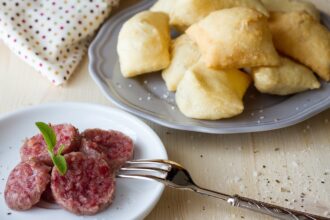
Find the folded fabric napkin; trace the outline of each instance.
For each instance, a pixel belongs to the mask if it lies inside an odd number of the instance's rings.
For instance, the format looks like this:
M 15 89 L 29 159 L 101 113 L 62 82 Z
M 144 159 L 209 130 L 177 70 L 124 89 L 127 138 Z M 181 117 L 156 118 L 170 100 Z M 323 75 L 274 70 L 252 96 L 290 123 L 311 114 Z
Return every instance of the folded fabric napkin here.
M 45 76 L 55 85 L 59 85 L 67 81 L 82 58 L 86 51 L 89 44 L 99 27 L 109 15 L 111 8 L 120 0 L 15 0 L 2 0 L 0 3 L 0 37 L 11 49 L 11 50 Z

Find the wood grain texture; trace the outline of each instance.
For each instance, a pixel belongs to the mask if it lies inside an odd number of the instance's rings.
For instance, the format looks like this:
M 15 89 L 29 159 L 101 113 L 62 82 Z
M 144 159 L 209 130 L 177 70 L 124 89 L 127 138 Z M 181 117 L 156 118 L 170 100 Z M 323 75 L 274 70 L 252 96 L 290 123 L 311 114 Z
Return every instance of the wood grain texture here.
M 311 119 L 292 127 L 274 131 L 258 133 L 227 135 L 213 135 L 173 130 L 159 126 L 153 123 L 147 122 L 159 135 L 168 151 L 169 158 L 182 164 L 189 170 L 197 183 L 204 187 L 233 194 L 237 193 L 241 195 L 291 208 L 312 212 L 316 214 L 325 215 L 330 208 L 330 109 Z M 27 106 L 50 102 L 75 101 L 112 105 L 101 93 L 88 74 L 88 61 L 86 57 L 67 85 L 60 87 L 53 86 L 30 67 L 10 52 L 8 48 L 1 42 L 0 47 L 0 113 L 6 113 Z M 172 219 L 243 219 L 259 220 L 270 219 L 263 216 L 229 207 L 219 200 L 203 197 L 190 192 L 166 189 L 160 201 L 147 219 L 167 220 Z M 330 0 L 315 0 L 321 9 L 330 13 Z M 122 8 L 137 1 L 130 0 L 123 0 Z

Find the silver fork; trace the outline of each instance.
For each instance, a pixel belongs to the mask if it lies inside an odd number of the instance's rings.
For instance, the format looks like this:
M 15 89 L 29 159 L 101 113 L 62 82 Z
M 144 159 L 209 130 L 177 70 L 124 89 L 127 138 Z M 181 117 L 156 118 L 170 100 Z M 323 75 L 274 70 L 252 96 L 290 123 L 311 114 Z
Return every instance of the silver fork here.
M 117 177 L 140 179 L 155 180 L 164 184 L 167 186 L 172 187 L 177 189 L 190 190 L 198 193 L 204 195 L 220 199 L 226 202 L 232 206 L 243 208 L 256 212 L 268 215 L 283 220 L 330 220 L 329 218 L 318 216 L 311 214 L 293 210 L 247 198 L 236 195 L 229 195 L 200 187 L 195 184 L 187 170 L 179 164 L 175 162 L 166 160 L 137 160 L 133 161 L 129 161 L 118 171 Z

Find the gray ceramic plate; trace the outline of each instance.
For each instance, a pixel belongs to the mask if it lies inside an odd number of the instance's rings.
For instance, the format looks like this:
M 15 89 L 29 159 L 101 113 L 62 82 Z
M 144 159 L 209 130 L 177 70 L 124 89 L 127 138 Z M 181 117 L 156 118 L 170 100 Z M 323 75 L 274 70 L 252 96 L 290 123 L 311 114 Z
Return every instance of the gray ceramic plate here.
M 176 106 L 173 93 L 168 92 L 160 74 L 156 73 L 149 74 L 130 79 L 123 78 L 119 67 L 118 57 L 116 49 L 118 34 L 123 23 L 137 13 L 147 9 L 156 1 L 153 0 L 144 0 L 109 19 L 103 26 L 89 49 L 90 67 L 90 74 L 107 98 L 120 107 L 132 113 L 167 127 L 178 129 L 203 132 L 208 133 L 238 133 L 264 131 L 286 127 L 302 121 L 330 107 L 330 84 L 322 83 L 322 88 L 319 90 L 310 91 L 291 96 L 283 97 L 265 95 L 258 93 L 252 88 L 245 97 L 245 109 L 244 113 L 234 118 L 216 121 L 196 120 L 185 117 Z M 330 28 L 330 17 L 322 14 L 322 21 Z

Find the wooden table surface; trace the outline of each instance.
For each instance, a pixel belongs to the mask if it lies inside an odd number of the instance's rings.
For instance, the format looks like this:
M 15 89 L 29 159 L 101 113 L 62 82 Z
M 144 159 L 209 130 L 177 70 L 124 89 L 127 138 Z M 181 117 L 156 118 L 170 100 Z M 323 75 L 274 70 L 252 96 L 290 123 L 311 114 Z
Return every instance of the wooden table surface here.
M 179 131 L 162 127 L 153 123 L 147 122 L 159 135 L 167 149 L 170 159 L 183 164 L 191 173 L 196 182 L 205 187 L 232 194 L 236 193 L 253 198 L 287 207 L 323 215 L 329 214 L 330 208 L 330 109 L 300 124 L 280 130 L 258 133 L 227 135 L 213 135 Z M 111 106 L 113 105 L 105 98 L 92 80 L 88 73 L 88 58 L 86 57 L 70 80 L 68 84 L 62 87 L 54 87 L 29 66 L 14 55 L 4 44 L 0 41 L 0 113 L 5 113 L 24 107 L 43 103 L 69 101 L 96 103 Z M 253 219 L 258 220 L 271 218 L 232 208 L 218 200 L 205 197 L 189 192 L 166 189 L 158 204 L 146 219 Z M 318 0 L 322 9 L 330 12 L 330 0 Z M 123 7 L 133 2 L 126 0 Z

